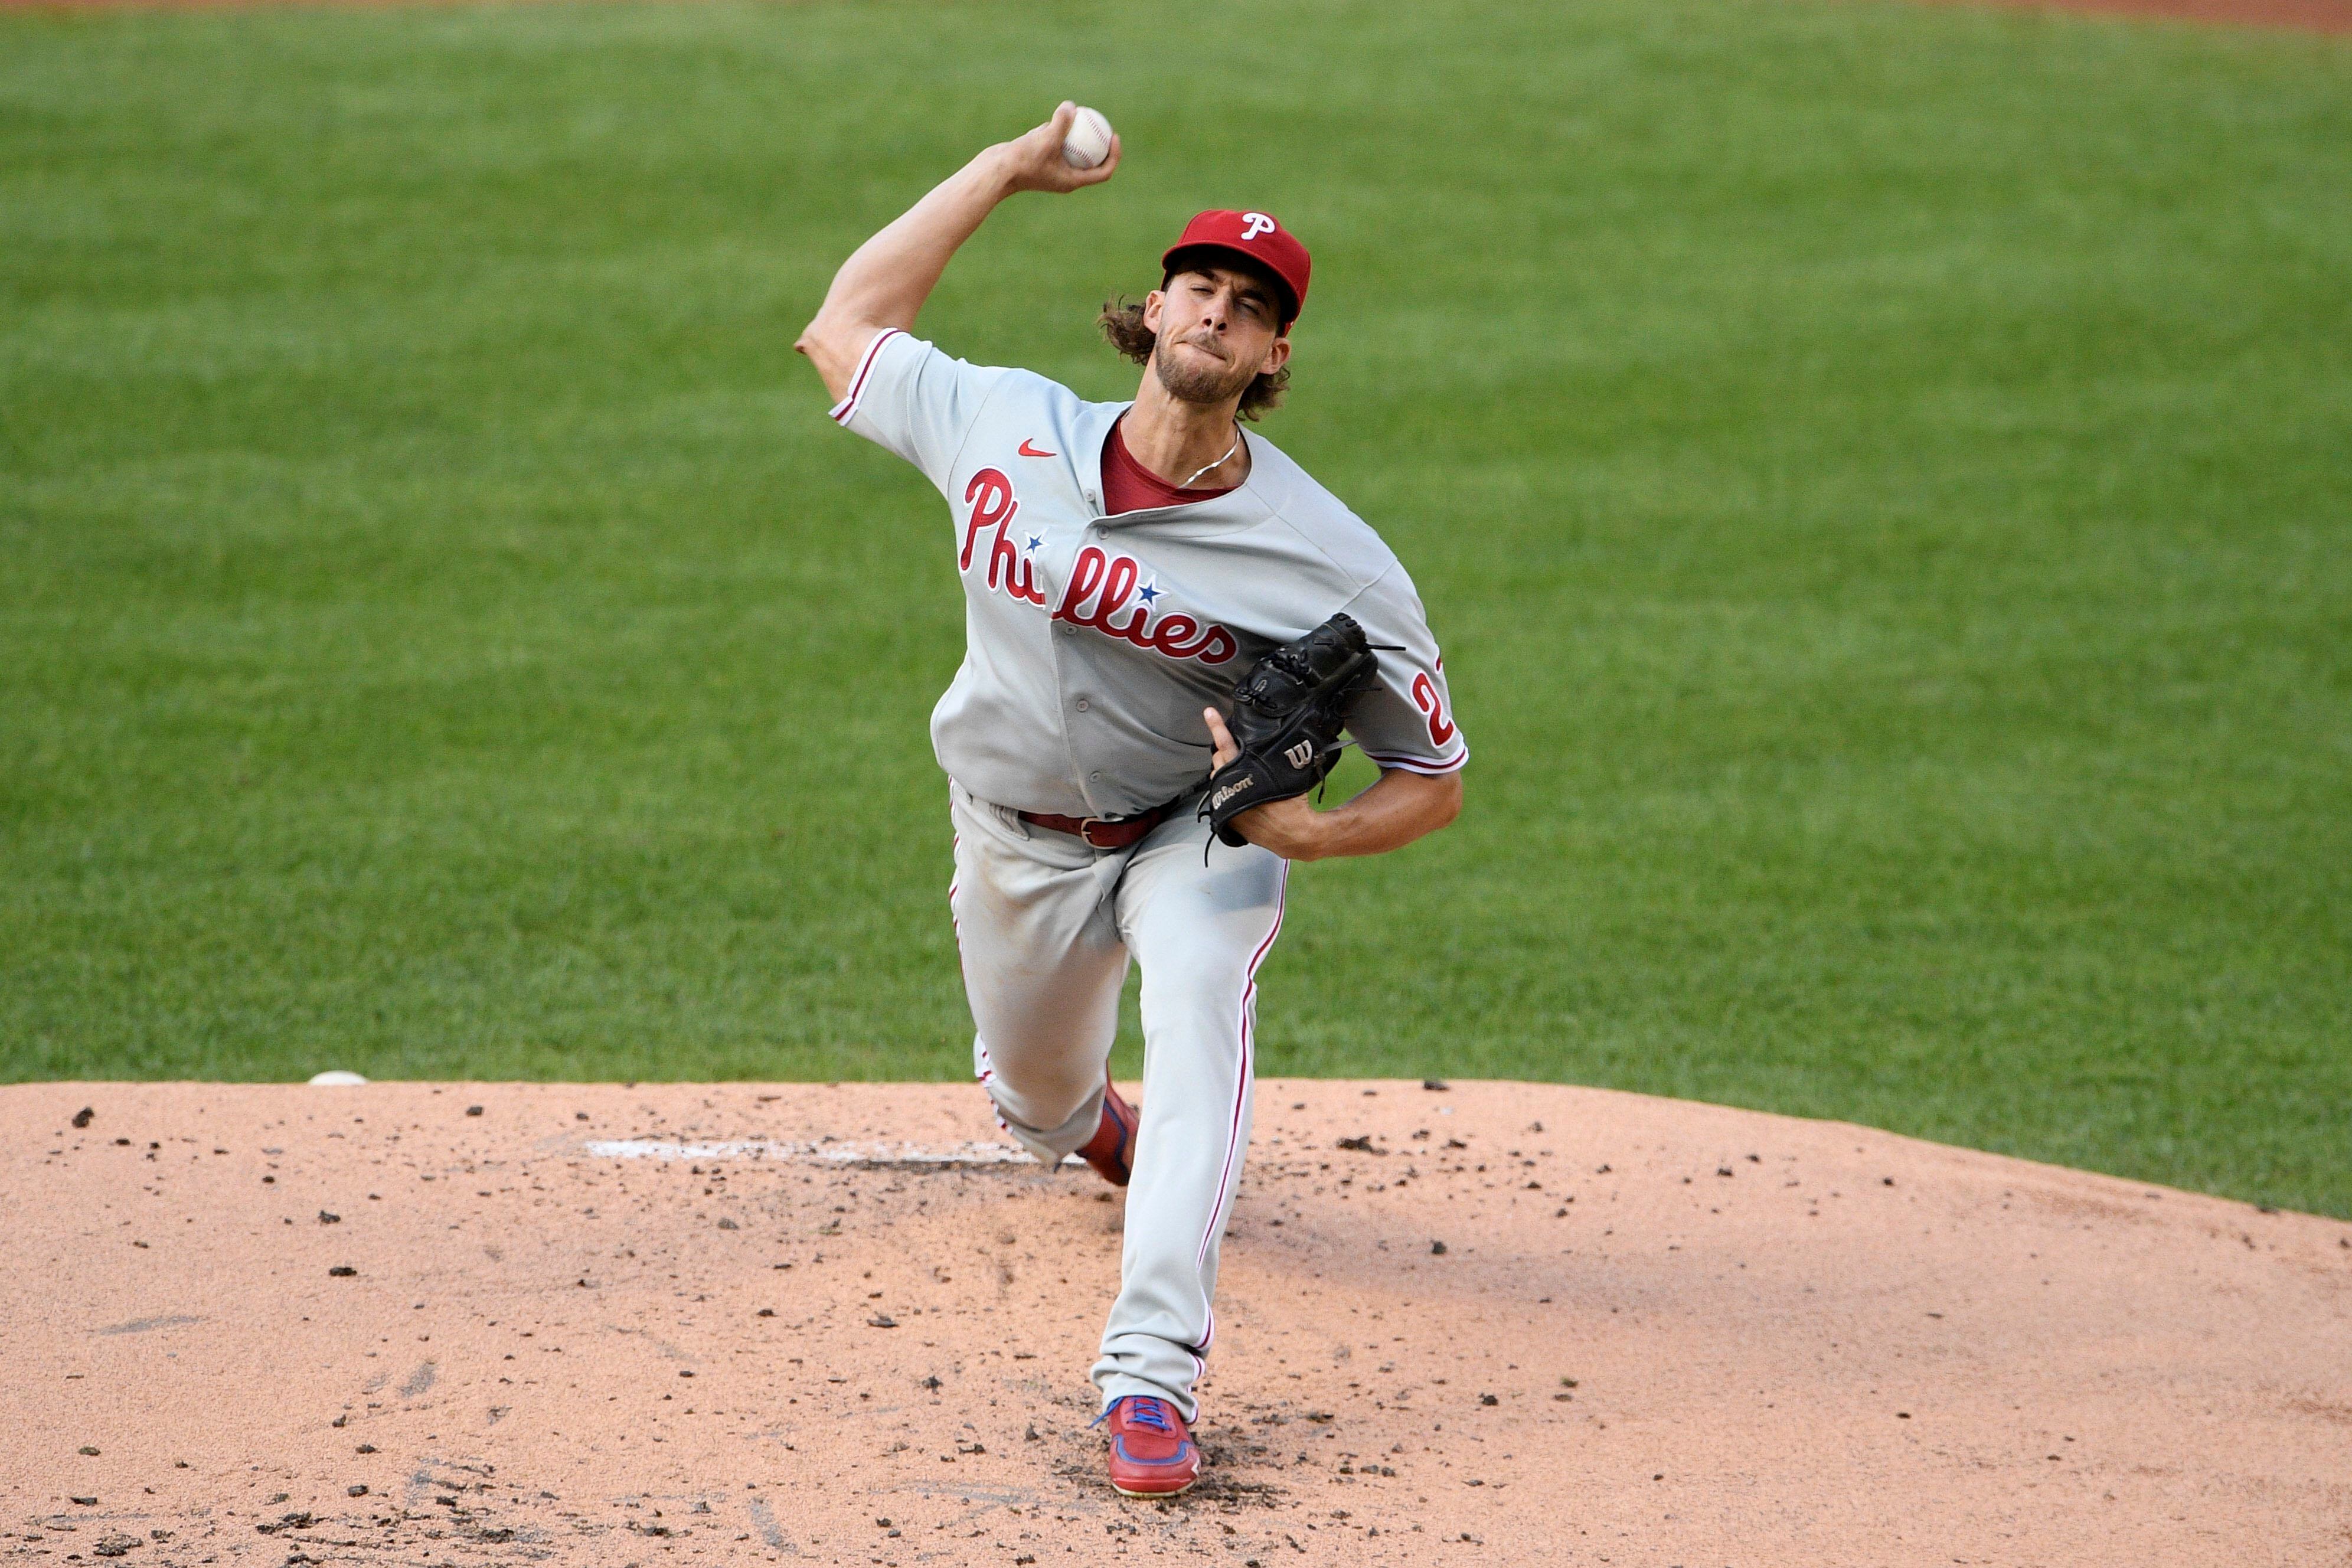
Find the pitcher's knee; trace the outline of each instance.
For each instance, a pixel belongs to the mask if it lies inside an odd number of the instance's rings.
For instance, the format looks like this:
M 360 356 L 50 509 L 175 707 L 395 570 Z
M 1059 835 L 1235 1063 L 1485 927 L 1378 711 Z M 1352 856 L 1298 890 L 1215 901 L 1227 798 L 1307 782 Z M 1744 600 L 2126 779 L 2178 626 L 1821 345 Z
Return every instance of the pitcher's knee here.
M 1064 1062 L 1007 1062 L 996 1058 L 985 1082 L 992 1099 L 1008 1119 L 1042 1131 L 1060 1127 L 1083 1109 L 1090 1097 L 1099 1091 L 1104 1079 L 1099 1063 L 1075 1072 Z

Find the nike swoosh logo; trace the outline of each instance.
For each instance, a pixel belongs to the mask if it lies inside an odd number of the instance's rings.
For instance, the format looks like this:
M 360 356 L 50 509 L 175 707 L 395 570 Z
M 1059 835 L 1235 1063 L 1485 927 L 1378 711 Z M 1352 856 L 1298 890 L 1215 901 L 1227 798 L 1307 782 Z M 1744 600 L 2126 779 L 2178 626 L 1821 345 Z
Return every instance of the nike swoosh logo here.
M 1025 438 L 1017 449 L 1018 455 L 1027 458 L 1053 458 L 1059 455 L 1054 452 L 1036 448 Z

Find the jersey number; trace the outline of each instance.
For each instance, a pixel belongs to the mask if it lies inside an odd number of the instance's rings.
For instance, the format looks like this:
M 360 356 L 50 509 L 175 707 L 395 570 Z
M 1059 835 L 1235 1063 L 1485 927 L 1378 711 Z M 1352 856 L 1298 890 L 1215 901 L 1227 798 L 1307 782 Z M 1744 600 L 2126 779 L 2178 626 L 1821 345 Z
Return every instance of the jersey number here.
M 1443 704 L 1432 678 L 1425 672 L 1415 672 L 1411 689 L 1414 703 L 1424 716 L 1432 743 L 1442 748 L 1451 741 L 1456 732 L 1455 727 L 1445 715 Z

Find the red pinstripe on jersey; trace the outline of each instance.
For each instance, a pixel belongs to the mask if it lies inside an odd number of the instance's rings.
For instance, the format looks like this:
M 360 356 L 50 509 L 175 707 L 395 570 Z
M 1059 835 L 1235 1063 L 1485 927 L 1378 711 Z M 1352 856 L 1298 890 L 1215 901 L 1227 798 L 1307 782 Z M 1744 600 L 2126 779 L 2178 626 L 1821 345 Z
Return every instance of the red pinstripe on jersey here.
M 1467 762 L 1469 751 L 1465 743 L 1446 758 L 1435 760 L 1397 753 L 1365 751 L 1364 755 L 1383 768 L 1393 768 L 1427 775 L 1437 775 L 1460 770 Z
M 846 395 L 830 412 L 830 416 L 836 423 L 845 426 L 854 416 L 877 352 L 892 336 L 902 335 L 898 328 L 886 328 L 877 334 L 861 355 Z

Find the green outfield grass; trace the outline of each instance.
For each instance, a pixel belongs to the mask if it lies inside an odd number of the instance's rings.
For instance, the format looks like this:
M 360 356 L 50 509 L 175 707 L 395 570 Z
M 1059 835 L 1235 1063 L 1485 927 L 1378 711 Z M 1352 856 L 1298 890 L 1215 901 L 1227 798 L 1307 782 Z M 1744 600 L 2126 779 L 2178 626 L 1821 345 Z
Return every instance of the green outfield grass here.
M 1263 989 L 1268 1073 L 1504 1076 L 1603 1084 L 1827 1117 L 2339 1215 L 2352 1214 L 2352 44 L 2302 37 L 1808 0 L 1600 0 L 1519 5 L 724 5 L 0 17 L 0 1078 L 72 1076 L 942 1077 L 967 1070 L 969 1037 L 947 916 L 948 826 L 924 723 L 961 651 L 945 512 L 917 476 L 824 421 L 822 388 L 787 347 L 842 255 L 972 151 L 1073 95 L 1107 110 L 1130 147 L 1111 187 L 1003 211 L 950 274 L 922 328 L 966 357 L 1024 363 L 1108 398 L 1133 380 L 1089 331 L 1096 304 L 1157 281 L 1150 258 L 1197 205 L 1269 206 L 1317 249 L 1293 400 L 1265 428 L 1386 533 L 1423 586 L 1475 755 L 1459 826 L 1386 860 L 1303 868 Z

